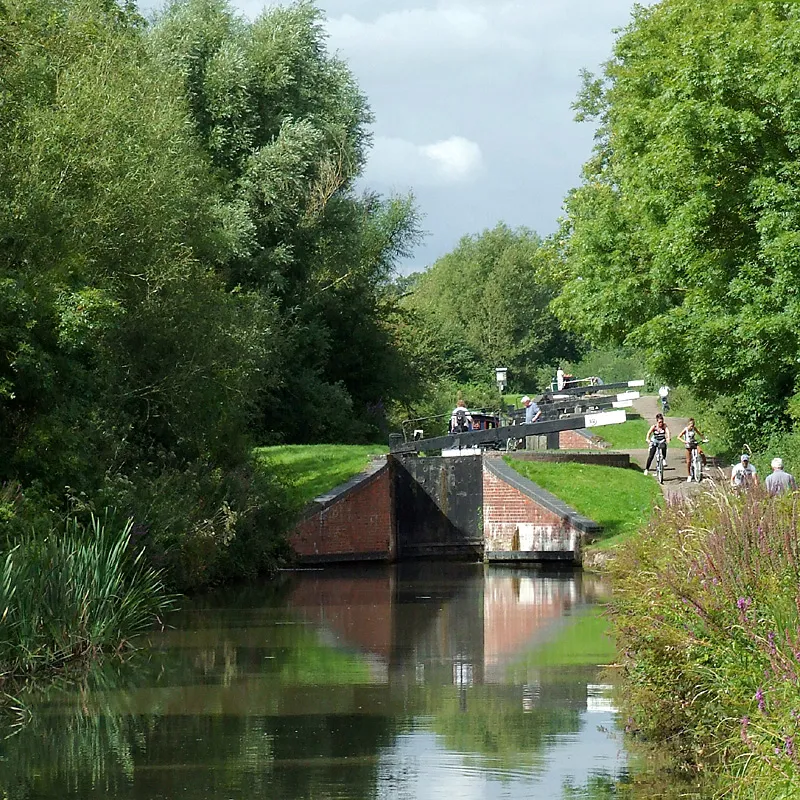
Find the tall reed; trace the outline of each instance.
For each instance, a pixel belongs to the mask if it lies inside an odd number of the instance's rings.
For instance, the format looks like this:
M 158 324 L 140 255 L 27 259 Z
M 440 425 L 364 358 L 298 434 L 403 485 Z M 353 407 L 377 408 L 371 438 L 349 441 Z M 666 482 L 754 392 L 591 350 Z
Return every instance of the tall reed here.
M 166 593 L 160 573 L 146 565 L 142 550 L 131 542 L 131 521 L 121 525 L 109 517 L 102 521 L 93 516 L 86 526 L 71 518 L 64 529 L 25 533 L 6 554 L 0 572 L 0 677 L 28 676 L 85 656 L 123 647 L 135 634 L 142 631 L 174 603 Z
M 666 743 L 699 771 L 716 772 L 722 780 L 725 796 L 775 798 L 800 796 L 800 758 L 795 751 L 795 737 L 800 729 L 800 540 L 797 524 L 800 516 L 800 494 L 771 498 L 759 490 L 740 496 L 721 489 L 692 502 L 674 503 L 657 513 L 647 530 L 621 553 L 615 568 L 615 593 L 612 611 L 625 669 L 629 718 L 627 726 L 649 739 Z

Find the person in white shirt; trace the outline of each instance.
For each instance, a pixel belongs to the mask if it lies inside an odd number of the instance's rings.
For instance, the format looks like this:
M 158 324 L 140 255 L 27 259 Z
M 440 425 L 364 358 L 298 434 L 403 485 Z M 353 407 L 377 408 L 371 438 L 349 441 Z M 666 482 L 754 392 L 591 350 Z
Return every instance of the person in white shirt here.
M 740 456 L 740 463 L 733 466 L 731 476 L 731 486 L 737 489 L 745 488 L 756 483 L 757 475 L 756 468 L 750 462 L 750 456 L 745 453 Z
M 564 381 L 565 381 L 563 368 L 559 367 L 556 374 L 556 385 L 558 390 L 560 391 L 564 389 Z
M 661 402 L 662 407 L 662 411 L 665 412 L 669 410 L 669 395 L 670 387 L 665 384 L 659 388 L 658 392 Z
M 467 409 L 464 400 L 457 400 L 457 407 L 451 412 L 450 429 L 450 433 L 459 433 L 472 430 L 473 420 Z

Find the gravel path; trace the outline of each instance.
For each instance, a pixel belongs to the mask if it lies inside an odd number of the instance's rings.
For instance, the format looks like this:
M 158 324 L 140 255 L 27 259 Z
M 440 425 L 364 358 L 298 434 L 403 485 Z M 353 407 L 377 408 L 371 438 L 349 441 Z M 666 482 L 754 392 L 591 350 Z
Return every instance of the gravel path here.
M 702 484 L 686 482 L 685 450 L 668 448 L 662 489 L 666 498 L 677 497 L 689 497 L 697 494 L 705 486 L 710 486 L 712 482 L 728 479 L 719 469 L 710 469 Z M 655 415 L 661 411 L 660 399 L 656 396 L 644 396 L 633 402 L 633 410 L 652 424 L 655 420 Z M 665 420 L 672 439 L 676 439 L 688 422 L 688 418 L 666 415 Z M 643 469 L 647 461 L 648 448 L 626 450 L 632 460 Z

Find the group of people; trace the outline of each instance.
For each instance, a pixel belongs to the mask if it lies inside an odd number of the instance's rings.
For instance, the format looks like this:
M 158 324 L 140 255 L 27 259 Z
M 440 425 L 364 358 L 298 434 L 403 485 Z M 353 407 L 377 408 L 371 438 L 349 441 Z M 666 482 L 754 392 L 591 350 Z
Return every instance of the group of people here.
M 662 413 L 657 413 L 655 422 L 647 432 L 646 441 L 649 447 L 649 453 L 643 474 L 647 475 L 657 450 L 661 449 L 662 457 L 666 463 L 667 446 L 671 438 L 670 432 Z M 687 483 L 692 481 L 691 461 L 695 450 L 699 449 L 700 456 L 705 465 L 705 457 L 699 445 L 701 441 L 708 441 L 697 429 L 694 418 L 690 418 L 687 424 L 677 436 L 684 444 L 687 475 Z
M 655 422 L 647 431 L 646 440 L 649 450 L 644 472 L 647 476 L 656 453 L 659 448 L 666 463 L 667 446 L 671 438 L 669 429 L 662 413 L 657 413 Z M 678 437 L 684 443 L 687 481 L 692 482 L 691 464 L 695 449 L 699 451 L 703 465 L 707 462 L 699 443 L 708 441 L 697 428 L 694 418 L 690 418 Z M 783 461 L 779 456 L 771 460 L 772 473 L 766 477 L 765 486 L 770 495 L 777 495 L 787 491 L 793 491 L 798 488 L 794 477 L 783 469 Z M 750 462 L 750 455 L 744 452 L 740 457 L 740 461 L 732 467 L 730 483 L 734 489 L 741 490 L 756 484 L 758 480 L 756 467 Z

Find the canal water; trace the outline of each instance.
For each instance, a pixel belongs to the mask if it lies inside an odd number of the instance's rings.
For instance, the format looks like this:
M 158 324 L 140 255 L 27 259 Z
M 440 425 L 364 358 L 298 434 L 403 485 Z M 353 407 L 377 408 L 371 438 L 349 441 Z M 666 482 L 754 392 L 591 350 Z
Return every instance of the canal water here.
M 15 800 L 86 798 L 219 800 L 306 798 L 437 798 L 612 798 L 627 781 L 627 767 L 608 685 L 613 649 L 603 633 L 603 584 L 590 576 L 466 564 L 411 565 L 296 571 L 267 586 L 230 590 L 183 603 L 184 609 L 169 617 L 169 628 L 150 635 L 147 649 L 123 665 L 106 666 L 77 685 L 66 683 L 26 697 L 13 735 L 0 742 L 0 797 Z

